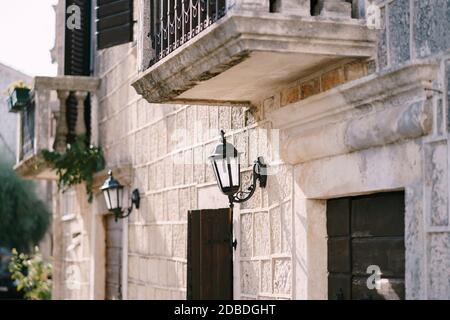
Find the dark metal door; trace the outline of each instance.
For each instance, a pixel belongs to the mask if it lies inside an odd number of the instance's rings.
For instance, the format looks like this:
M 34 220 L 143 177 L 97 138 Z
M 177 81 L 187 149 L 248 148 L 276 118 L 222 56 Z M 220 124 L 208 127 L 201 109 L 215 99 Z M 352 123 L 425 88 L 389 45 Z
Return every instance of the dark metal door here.
M 232 241 L 232 211 L 227 207 L 226 209 L 203 210 L 197 210 L 189 211 L 188 216 L 188 245 L 187 252 L 188 256 L 187 287 L 187 299 L 233 299 L 233 264 Z
M 328 258 L 328 295 L 330 299 L 404 299 L 405 293 L 404 285 L 405 263 L 404 230 L 404 192 L 393 192 L 357 197 L 328 200 L 327 206 Z M 382 273 L 377 275 L 377 270 Z M 378 287 L 373 287 L 377 283 Z

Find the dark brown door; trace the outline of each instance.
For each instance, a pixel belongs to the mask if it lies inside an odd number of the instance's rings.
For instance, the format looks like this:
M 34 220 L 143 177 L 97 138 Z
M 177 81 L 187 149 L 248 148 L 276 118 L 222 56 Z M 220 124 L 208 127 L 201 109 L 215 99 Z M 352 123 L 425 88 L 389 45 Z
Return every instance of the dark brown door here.
M 405 294 L 404 281 L 405 250 L 404 243 L 404 192 L 393 192 L 357 197 L 328 200 L 327 206 L 328 258 L 328 294 L 330 299 L 404 299 Z M 378 269 L 382 275 L 377 274 Z M 375 283 L 379 286 L 374 288 Z
M 201 300 L 210 299 L 231 299 L 233 298 L 232 229 L 232 213 L 230 209 L 203 210 L 194 210 L 188 212 L 188 247 L 187 299 Z
M 122 298 L 121 282 L 122 262 L 122 221 L 115 222 L 114 215 L 108 215 L 105 217 L 106 237 L 106 287 L 105 296 L 106 300 L 121 300 Z

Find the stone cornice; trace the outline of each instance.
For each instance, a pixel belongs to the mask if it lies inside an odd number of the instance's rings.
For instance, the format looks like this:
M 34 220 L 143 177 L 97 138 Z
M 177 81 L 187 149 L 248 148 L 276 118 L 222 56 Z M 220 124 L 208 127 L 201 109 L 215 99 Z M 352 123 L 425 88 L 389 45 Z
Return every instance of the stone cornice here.
M 272 112 L 268 116 L 274 128 L 279 129 L 287 129 L 316 121 L 343 113 L 361 106 L 379 101 L 384 101 L 406 93 L 415 91 L 420 93 L 420 90 L 425 97 L 426 93 L 425 89 L 432 88 L 432 81 L 436 78 L 439 67 L 438 64 L 430 62 L 416 62 L 400 67 L 397 69 L 371 75 L 342 85 L 325 92 L 286 106 Z
M 432 88 L 432 82 L 437 77 L 439 65 L 431 62 L 418 62 L 387 72 L 374 74 L 340 86 L 328 91 L 281 108 L 269 114 L 268 118 L 272 123 L 274 129 L 282 129 L 281 156 L 285 162 L 294 165 L 314 160 L 394 143 L 398 141 L 412 139 L 427 135 L 431 130 L 433 117 L 429 94 L 425 89 Z

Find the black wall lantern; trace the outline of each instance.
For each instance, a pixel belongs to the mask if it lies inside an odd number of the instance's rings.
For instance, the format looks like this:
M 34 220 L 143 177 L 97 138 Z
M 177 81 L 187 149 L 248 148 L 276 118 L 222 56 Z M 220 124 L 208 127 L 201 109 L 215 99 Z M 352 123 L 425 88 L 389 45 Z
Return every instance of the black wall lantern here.
M 123 191 L 124 187 L 113 177 L 111 169 L 108 173 L 108 177 L 100 189 L 103 192 L 107 206 L 107 209 L 111 212 L 115 214 L 115 221 L 128 217 L 131 213 L 134 205 L 139 210 L 140 200 L 140 196 L 138 188 L 134 190 L 131 195 L 131 205 L 125 214 L 122 208 L 123 196 Z
M 240 190 L 241 184 L 241 178 L 239 153 L 234 146 L 226 141 L 225 133 L 222 129 L 221 134 L 221 141 L 215 148 L 212 155 L 209 157 L 220 189 L 229 199 L 230 207 L 233 207 L 233 203 L 241 203 L 250 199 L 256 190 L 256 181 L 259 180 L 259 184 L 261 188 L 265 188 L 267 180 L 267 167 L 264 161 L 263 157 L 258 157 L 253 166 L 253 171 L 252 184 L 244 191 Z

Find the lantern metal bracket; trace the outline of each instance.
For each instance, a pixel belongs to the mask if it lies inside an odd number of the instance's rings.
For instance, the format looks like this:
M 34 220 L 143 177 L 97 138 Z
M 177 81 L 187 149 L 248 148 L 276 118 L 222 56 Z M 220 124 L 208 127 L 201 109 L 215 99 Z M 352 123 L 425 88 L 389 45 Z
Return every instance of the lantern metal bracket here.
M 233 207 L 233 203 L 241 203 L 249 200 L 253 195 L 256 189 L 256 184 L 258 180 L 260 188 L 265 188 L 267 183 L 267 166 L 264 161 L 264 157 L 258 157 L 253 166 L 252 179 L 252 184 L 248 187 L 246 191 L 240 190 L 235 194 L 229 196 L 230 207 Z
M 139 209 L 140 205 L 140 194 L 138 189 L 134 189 L 131 195 L 131 206 L 128 208 L 126 213 L 121 209 L 119 208 L 115 210 L 114 211 L 115 216 L 115 220 L 117 223 L 118 219 L 123 219 L 128 217 L 131 213 L 133 209 L 133 204 L 136 209 Z

